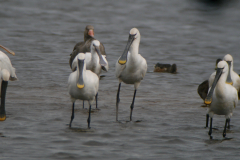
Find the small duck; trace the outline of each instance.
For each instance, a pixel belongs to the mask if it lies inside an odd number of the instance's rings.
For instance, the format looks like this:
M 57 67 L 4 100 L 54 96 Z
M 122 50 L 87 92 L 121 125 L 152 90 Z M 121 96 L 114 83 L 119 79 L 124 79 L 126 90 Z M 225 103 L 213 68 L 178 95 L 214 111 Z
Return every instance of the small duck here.
M 176 64 L 171 64 L 173 65 L 167 64 L 162 64 L 158 63 L 155 65 L 154 72 L 161 72 L 176 73 L 177 72 L 177 68 Z

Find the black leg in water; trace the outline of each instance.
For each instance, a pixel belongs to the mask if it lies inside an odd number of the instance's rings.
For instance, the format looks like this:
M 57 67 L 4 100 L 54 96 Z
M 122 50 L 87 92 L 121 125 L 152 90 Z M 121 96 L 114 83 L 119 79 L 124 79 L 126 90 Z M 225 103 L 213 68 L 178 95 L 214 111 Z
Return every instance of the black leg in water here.
M 231 119 L 226 119 L 224 128 L 223 133 L 223 137 L 227 136 L 226 135 L 226 129 L 228 124 L 230 120 Z
M 132 121 L 132 113 L 134 106 L 135 97 L 136 93 L 137 90 L 135 89 L 132 103 L 130 107 L 131 108 L 130 117 L 130 121 Z
M 228 124 L 227 128 L 230 129 L 230 119 L 229 117 Z
M 97 102 L 98 96 L 98 92 L 95 97 L 96 103 L 96 108 L 98 108 L 98 103 Z
M 8 81 L 6 81 L 2 80 L 1 93 L 1 99 L 0 114 L 0 121 L 2 121 L 6 120 L 5 104 L 6 94 L 7 87 L 8 85 Z
M 213 118 L 210 118 L 210 127 L 208 135 L 209 135 L 212 140 L 211 136 L 212 132 L 212 124 Z
M 119 83 L 117 95 L 116 100 L 116 121 L 118 121 L 118 105 L 120 101 L 119 94 L 120 96 L 120 93 L 121 83 Z
M 89 115 L 87 120 L 88 124 L 88 127 L 90 130 L 91 126 L 90 128 L 91 115 L 91 104 L 89 107 Z
M 83 110 L 84 108 L 84 99 L 83 101 Z
M 209 114 L 206 114 L 206 129 L 208 126 L 209 118 Z
M 71 127 L 72 122 L 74 118 L 74 104 L 76 103 L 73 103 L 72 106 L 72 113 L 70 122 L 69 127 Z

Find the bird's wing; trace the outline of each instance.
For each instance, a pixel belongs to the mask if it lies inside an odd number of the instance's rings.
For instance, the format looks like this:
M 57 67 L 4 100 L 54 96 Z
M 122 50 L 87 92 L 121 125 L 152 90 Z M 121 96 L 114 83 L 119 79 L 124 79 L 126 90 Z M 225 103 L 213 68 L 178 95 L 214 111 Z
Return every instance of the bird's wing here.
M 104 45 L 100 42 L 100 51 L 102 55 L 106 55 L 105 49 Z
M 87 70 L 91 70 L 91 62 L 92 56 L 91 52 L 86 52 L 85 54 L 85 58 L 86 68 Z
M 102 66 L 102 69 L 107 72 L 109 69 L 108 60 L 107 62 L 106 55 L 102 55 L 103 60 L 107 63 L 106 64 L 105 66 Z

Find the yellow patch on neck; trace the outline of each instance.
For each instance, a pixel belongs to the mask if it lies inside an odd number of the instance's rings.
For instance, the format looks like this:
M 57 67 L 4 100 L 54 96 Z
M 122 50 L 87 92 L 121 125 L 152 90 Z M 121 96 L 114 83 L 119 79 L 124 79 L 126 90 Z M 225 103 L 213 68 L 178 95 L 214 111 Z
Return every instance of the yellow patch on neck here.
M 126 63 L 126 60 L 119 60 L 118 63 L 122 65 Z
M 234 85 L 233 84 L 233 82 L 226 82 L 226 84 Z
M 4 114 L 3 118 L 1 115 L 0 117 L 0 121 L 5 121 L 6 119 L 6 115 Z
M 77 87 L 80 89 L 84 88 L 84 83 L 83 85 L 77 84 Z

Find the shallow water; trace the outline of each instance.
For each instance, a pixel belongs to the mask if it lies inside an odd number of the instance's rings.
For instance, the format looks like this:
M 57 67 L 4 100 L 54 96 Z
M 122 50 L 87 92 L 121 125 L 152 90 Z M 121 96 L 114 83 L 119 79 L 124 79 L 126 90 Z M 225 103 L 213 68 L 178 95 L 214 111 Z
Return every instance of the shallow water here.
M 225 120 L 224 116 L 214 116 L 213 126 L 219 130 L 213 130 L 213 140 L 209 140 L 208 129 L 204 129 L 206 109 L 201 107 L 203 103 L 197 93 L 198 84 L 207 79 L 214 70 L 215 60 L 230 52 L 234 59 L 234 70 L 240 74 L 239 33 L 240 24 L 239 17 L 240 2 L 236 0 L 217 5 L 209 4 L 199 0 L 143 1 L 81 1 L 73 0 L 45 1 L 27 0 L 23 1 L 13 0 L 7 1 L 0 1 L 0 30 L 1 44 L 16 52 L 16 56 L 9 56 L 16 71 L 19 81 L 9 83 L 6 102 L 7 120 L 0 123 L 0 159 L 112 159 L 203 159 L 239 159 L 240 139 L 240 111 L 238 106 L 231 120 L 231 130 L 227 132 L 227 137 L 233 139 L 225 140 L 221 137 Z M 104 72 L 105 77 L 100 81 L 99 96 L 99 110 L 95 110 L 92 114 L 91 129 L 87 129 L 87 109 L 82 109 L 82 102 L 77 100 L 75 116 L 72 129 L 68 129 L 71 113 L 71 103 L 67 90 L 67 80 L 71 71 L 68 64 L 69 56 L 74 45 L 78 42 L 83 40 L 83 32 L 87 24 L 95 26 L 95 35 L 105 46 L 110 67 L 109 72 Z M 125 48 L 129 31 L 133 27 L 137 27 L 141 34 L 140 54 L 147 59 L 148 71 L 137 92 L 133 117 L 133 122 L 129 122 L 130 106 L 134 90 L 132 85 L 122 84 L 120 96 L 121 100 L 119 110 L 119 123 L 115 121 L 115 104 L 118 81 L 115 77 L 115 63 Z M 162 63 L 177 64 L 178 74 L 158 73 L 152 72 L 157 62 Z

